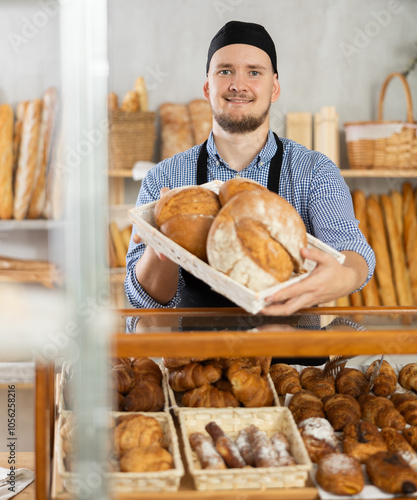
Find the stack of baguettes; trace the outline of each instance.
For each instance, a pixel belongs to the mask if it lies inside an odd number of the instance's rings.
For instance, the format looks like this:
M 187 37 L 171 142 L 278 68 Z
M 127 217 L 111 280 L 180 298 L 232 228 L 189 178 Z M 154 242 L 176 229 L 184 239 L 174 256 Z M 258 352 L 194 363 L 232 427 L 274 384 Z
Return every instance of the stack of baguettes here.
M 352 194 L 355 213 L 360 228 L 375 252 L 376 260 L 376 269 L 373 277 L 367 285 L 360 291 L 338 300 L 338 305 L 367 306 L 417 306 L 417 188 L 413 191 L 413 186 L 408 182 L 404 182 L 401 190 L 393 190 L 388 194 L 372 194 L 366 197 L 362 190 L 355 190 Z
M 56 118 L 57 93 L 55 88 L 49 88 L 44 94 L 43 98 L 17 103 L 15 120 L 12 105 L 6 104 L 0 105 L 0 218 L 21 220 L 26 218 L 30 219 L 47 218 L 60 218 L 62 214 L 62 205 L 58 200 L 62 200 L 60 193 L 58 172 L 50 166 L 51 149 Z
M 129 247 L 130 239 L 132 231 L 132 227 L 130 224 L 125 227 L 120 229 L 116 221 L 112 221 L 109 226 L 109 267 L 114 268 L 125 267 L 126 263 L 126 255 Z
M 161 159 L 170 158 L 175 154 L 191 148 L 195 145 L 200 144 L 208 138 L 212 125 L 212 114 L 210 104 L 205 99 L 195 99 L 186 105 L 170 103 L 163 103 L 160 107 L 161 135 Z

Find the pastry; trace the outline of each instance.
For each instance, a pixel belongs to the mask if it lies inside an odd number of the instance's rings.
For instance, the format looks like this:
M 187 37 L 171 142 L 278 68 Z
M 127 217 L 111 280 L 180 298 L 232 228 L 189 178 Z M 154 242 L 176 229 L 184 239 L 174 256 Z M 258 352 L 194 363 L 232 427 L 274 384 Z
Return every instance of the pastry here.
M 250 444 L 249 435 L 250 428 L 245 428 L 240 430 L 236 438 L 235 442 L 238 448 L 241 455 L 244 459 L 247 465 L 251 466 L 255 466 L 255 460 L 252 448 Z
M 402 430 L 405 426 L 405 420 L 398 410 L 394 406 L 391 400 L 383 397 L 377 397 L 369 394 L 359 400 L 362 410 L 362 419 L 375 424 L 380 428 L 387 427 L 392 427 L 398 430 Z
M 299 373 L 295 368 L 287 364 L 283 363 L 278 363 L 271 366 L 269 372 L 275 388 L 279 395 L 284 395 L 288 393 L 293 394 L 302 390 Z
M 135 380 L 133 371 L 128 365 L 122 364 L 123 365 L 118 365 L 114 367 L 111 371 L 111 375 L 113 379 L 116 390 L 122 394 L 126 394 L 133 388 Z
M 278 457 L 278 462 L 279 466 L 284 466 L 295 465 L 296 462 L 290 451 L 290 444 L 286 435 L 281 431 L 277 431 L 272 435 L 270 439 L 273 447 Z
M 396 386 L 397 382 L 397 376 L 394 370 L 391 366 L 387 361 L 383 360 L 378 374 L 374 382 L 374 385 L 372 391 L 378 396 L 386 397 L 395 391 Z M 368 368 L 366 372 L 366 378 L 370 380 L 375 366 L 380 360 L 375 360 Z
M 417 363 L 410 363 L 402 367 L 398 375 L 398 381 L 403 388 L 407 389 L 412 389 L 417 391 Z
M 335 394 L 324 398 L 324 411 L 327 419 L 328 419 L 335 431 L 343 430 L 348 423 L 356 423 L 360 421 L 361 415 L 361 409 L 356 399 L 351 396 L 342 394 Z
M 138 112 L 139 110 L 139 98 L 138 94 L 134 91 L 128 91 L 125 95 L 122 101 L 121 106 L 121 111 L 130 113 L 133 112 Z
M 394 404 L 395 408 L 399 411 L 404 418 L 405 422 L 411 425 L 417 425 L 417 395 L 410 393 L 393 393 L 390 397 L 390 401 Z
M 250 445 L 253 451 L 255 466 L 258 467 L 278 467 L 279 465 L 278 456 L 271 442 L 266 433 L 254 425 L 251 425 L 246 428 L 248 433 Z
M 274 401 L 272 390 L 266 377 L 251 372 L 250 368 L 240 368 L 239 364 L 230 366 L 227 372 L 227 377 L 232 386 L 232 391 L 235 397 L 246 407 L 255 407 L 272 406 Z
M 362 421 L 355 423 L 350 423 L 345 426 L 343 430 L 343 452 L 356 458 L 362 463 L 365 463 L 370 456 L 380 451 L 387 451 L 387 446 L 376 425 L 370 422 Z
M 326 491 L 338 495 L 355 495 L 361 492 L 364 486 L 364 476 L 361 467 L 360 462 L 351 456 L 337 453 L 331 453 L 322 457 L 318 463 L 316 478 L 317 483 Z
M 126 396 L 123 401 L 123 410 L 134 412 L 141 411 L 148 411 L 155 412 L 163 409 L 165 401 L 163 390 L 161 385 L 150 379 L 141 379 L 136 381 L 134 386 Z
M 415 451 L 417 451 L 417 425 L 412 425 L 414 426 L 405 427 L 402 432 L 405 438 Z
M 353 368 L 345 368 L 339 372 L 336 378 L 336 384 L 337 392 L 349 395 L 355 398 L 368 391 L 369 383 L 364 374 L 360 370 Z
M 322 401 L 314 394 L 308 391 L 304 390 L 293 395 L 290 402 L 288 406 L 292 414 L 296 424 L 298 424 L 304 420 L 311 418 L 325 418 L 325 415 Z
M 120 459 L 120 468 L 121 472 L 151 472 L 168 470 L 173 468 L 173 458 L 170 452 L 161 446 L 154 445 L 131 448 L 124 452 Z
M 190 444 L 192 448 L 196 454 L 202 469 L 227 469 L 226 465 L 223 459 L 216 450 L 211 439 L 199 431 L 194 433 L 190 434 L 189 438 Z
M 169 370 L 177 368 L 179 368 L 193 362 L 198 362 L 206 360 L 208 358 L 188 358 L 182 357 L 178 358 L 168 358 L 166 357 L 162 359 L 164 366 Z
M 238 400 L 230 391 L 222 391 L 215 387 L 208 384 L 202 386 L 184 393 L 182 399 L 182 405 L 189 407 L 214 407 L 218 408 L 231 407 L 237 407 L 241 405 Z
M 133 371 L 134 375 L 135 381 L 146 379 L 147 380 L 151 380 L 160 386 L 162 379 L 162 374 L 161 370 L 156 362 L 149 358 L 144 357 L 142 358 L 134 358 L 131 362 L 131 367 Z
M 242 468 L 247 464 L 240 453 L 239 449 L 235 443 L 223 430 L 216 422 L 212 421 L 205 426 L 205 429 L 213 440 L 217 451 L 223 459 L 229 468 Z
M 335 383 L 334 379 L 331 375 L 325 376 L 323 370 L 314 366 L 303 368 L 300 374 L 300 381 L 303 388 L 315 394 L 320 398 L 323 398 L 324 396 L 331 395 L 335 394 Z
M 312 462 L 316 463 L 326 454 L 338 452 L 338 442 L 333 428 L 329 422 L 324 418 L 308 418 L 297 425 Z
M 417 473 L 412 470 L 407 463 L 398 453 L 392 452 L 378 452 L 370 457 L 366 463 L 366 470 L 370 480 L 373 484 L 385 492 L 395 494 L 410 494 L 417 491 Z
M 414 450 L 410 444 L 405 438 L 403 434 L 399 432 L 395 429 L 390 427 L 386 427 L 381 430 L 381 435 L 385 442 L 387 446 L 388 451 L 393 452 L 404 451 L 409 452 L 414 454 Z
M 128 415 L 118 417 L 114 431 L 114 454 L 117 459 L 126 451 L 131 448 L 158 444 L 157 445 L 162 446 L 164 442 L 163 432 L 160 424 L 155 418 L 142 415 Z
M 183 367 L 172 370 L 169 375 L 169 382 L 171 387 L 174 391 L 181 392 L 196 388 L 206 384 L 210 384 L 219 380 L 222 375 L 222 368 L 214 363 L 203 365 L 199 363 L 191 363 Z

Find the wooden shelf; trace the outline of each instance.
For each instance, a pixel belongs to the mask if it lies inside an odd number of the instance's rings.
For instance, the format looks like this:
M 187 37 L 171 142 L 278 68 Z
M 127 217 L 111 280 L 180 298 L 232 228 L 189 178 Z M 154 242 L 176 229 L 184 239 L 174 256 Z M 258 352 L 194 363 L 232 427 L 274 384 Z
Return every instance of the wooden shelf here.
M 132 178 L 132 170 L 130 169 L 121 169 L 119 170 L 110 170 L 108 171 L 108 175 L 109 177 L 120 178 Z
M 362 177 L 371 178 L 396 177 L 403 178 L 417 178 L 417 166 L 416 169 L 400 170 L 377 170 L 369 169 L 365 170 L 353 169 L 342 169 L 340 170 L 343 176 L 347 178 L 364 178 Z
M 65 227 L 65 221 L 61 220 L 48 220 L 44 219 L 24 220 L 17 220 L 12 219 L 8 220 L 0 220 L 0 231 L 17 230 L 47 230 Z

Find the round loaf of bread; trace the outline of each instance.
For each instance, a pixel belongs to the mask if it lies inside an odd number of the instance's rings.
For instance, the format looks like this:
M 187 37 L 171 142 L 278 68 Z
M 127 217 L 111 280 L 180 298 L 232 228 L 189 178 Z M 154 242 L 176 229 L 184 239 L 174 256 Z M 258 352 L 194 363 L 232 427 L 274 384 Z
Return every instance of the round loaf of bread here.
M 191 186 L 186 188 L 175 189 L 170 191 L 159 199 L 154 208 L 154 219 L 161 232 L 175 242 L 201 259 L 207 262 L 206 245 L 207 236 L 211 225 L 220 208 L 218 195 L 211 190 L 200 186 Z
M 207 240 L 207 254 L 209 264 L 254 291 L 260 291 L 290 278 L 293 272 L 301 272 L 304 260 L 300 253 L 300 249 L 307 246 L 307 237 L 305 225 L 296 210 L 284 199 L 278 195 L 268 190 L 253 190 L 240 192 L 225 204 L 219 212 L 210 228 Z
M 230 179 L 222 184 L 219 190 L 219 196 L 220 204 L 223 206 L 232 198 L 236 195 L 244 191 L 252 191 L 256 190 L 267 191 L 267 188 L 257 182 L 250 179 L 239 177 Z

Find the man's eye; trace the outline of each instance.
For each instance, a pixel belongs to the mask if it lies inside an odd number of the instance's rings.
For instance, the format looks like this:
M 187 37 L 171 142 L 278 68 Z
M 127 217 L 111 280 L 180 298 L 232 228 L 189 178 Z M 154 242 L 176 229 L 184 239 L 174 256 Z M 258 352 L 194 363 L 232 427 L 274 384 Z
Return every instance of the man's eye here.
M 223 75 L 227 75 L 230 74 L 230 70 L 224 69 L 225 70 L 221 70 L 220 69 L 219 74 Z
M 254 70 L 250 72 L 251 76 L 259 76 L 260 73 L 257 71 Z

